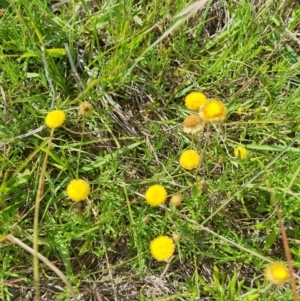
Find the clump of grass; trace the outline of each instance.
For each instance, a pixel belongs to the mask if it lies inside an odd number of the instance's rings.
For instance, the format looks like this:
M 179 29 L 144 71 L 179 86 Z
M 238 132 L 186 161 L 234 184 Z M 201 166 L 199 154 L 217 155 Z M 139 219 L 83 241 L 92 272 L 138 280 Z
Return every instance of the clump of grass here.
M 185 9 L 186 1 L 160 3 L 159 8 L 153 0 L 146 5 L 129 0 L 126 6 L 111 3 L 98 7 L 95 1 L 67 2 L 54 11 L 42 1 L 22 0 L 5 6 L 5 13 L 0 20 L 0 56 L 2 108 L 1 143 L 2 150 L 0 216 L 1 245 L 0 300 L 20 300 L 35 287 L 50 300 L 75 298 L 83 293 L 89 298 L 122 300 L 155 299 L 157 295 L 174 300 L 204 298 L 220 300 L 260 299 L 265 300 L 291 300 L 291 290 L 273 290 L 273 286 L 266 286 L 262 276 L 265 263 L 285 261 L 278 228 L 278 220 L 290 225 L 288 232 L 291 249 L 288 253 L 289 276 L 293 275 L 292 264 L 298 273 L 299 264 L 296 228 L 299 222 L 297 200 L 299 165 L 297 145 L 299 138 L 297 132 L 299 97 L 297 74 L 299 67 L 296 32 L 299 21 L 298 8 L 291 5 L 290 10 L 269 1 L 253 7 L 251 1 L 228 3 L 217 1 L 198 1 Z M 166 235 L 175 247 L 166 264 L 154 261 L 149 250 L 151 239 Z M 44 125 L 44 115 L 56 107 L 63 107 L 68 117 L 63 126 L 48 134 Z M 140 192 L 153 183 L 159 183 L 168 193 L 163 192 L 157 206 L 147 206 Z M 191 171 L 179 168 L 180 154 L 191 149 L 196 150 L 201 160 L 193 162 Z M 246 160 L 238 160 L 228 150 L 242 145 L 248 151 Z M 273 216 L 274 207 L 270 200 L 273 189 L 282 211 L 282 218 Z M 71 179 L 84 179 L 85 185 L 67 191 Z M 183 121 L 184 133 L 179 125 L 190 111 L 195 110 L 193 123 Z M 186 108 L 182 105 L 191 91 L 196 92 Z M 32 255 L 35 262 L 35 280 L 31 280 Z M 87 200 L 70 206 L 68 199 Z M 50 129 L 56 127 L 58 120 L 49 120 Z M 57 288 L 61 279 L 68 288 Z M 50 267 L 56 274 L 50 274 L 44 267 Z M 46 289 L 46 284 L 54 288 L 52 293 Z M 20 253 L 19 246 L 31 255 Z M 271 183 L 271 190 L 265 181 L 266 176 Z M 243 159 L 243 152 L 239 151 L 238 159 Z M 174 234 L 179 233 L 181 237 L 178 242 Z M 37 190 L 37 202 L 32 201 Z M 34 241 L 34 249 L 27 247 Z M 200 90 L 203 102 L 198 100 Z M 170 195 L 170 206 L 166 195 Z

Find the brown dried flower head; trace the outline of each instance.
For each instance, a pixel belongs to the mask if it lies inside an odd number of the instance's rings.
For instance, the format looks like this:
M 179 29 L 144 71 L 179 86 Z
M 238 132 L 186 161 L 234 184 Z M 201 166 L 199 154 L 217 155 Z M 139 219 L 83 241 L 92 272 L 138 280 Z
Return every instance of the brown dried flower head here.
M 81 116 L 85 116 L 91 113 L 93 109 L 92 105 L 87 101 L 82 102 L 79 106 L 78 111 L 79 109 L 79 115 Z
M 193 114 L 186 117 L 183 123 L 183 129 L 184 133 L 189 134 L 194 134 L 204 129 L 205 124 L 202 120 L 198 114 Z
M 170 202 L 171 205 L 177 207 L 181 205 L 182 201 L 182 196 L 179 192 L 178 194 L 175 194 L 171 197 Z
M 146 224 L 147 223 L 149 222 L 149 216 L 145 216 L 142 218 L 142 222 Z
M 0 8 L 0 17 L 1 19 L 4 15 L 6 11 L 4 8 Z
M 207 184 L 205 180 L 203 179 L 199 182 L 198 182 L 197 186 L 199 193 L 207 192 Z
M 173 241 L 178 242 L 181 240 L 181 235 L 177 233 L 173 233 L 172 237 Z

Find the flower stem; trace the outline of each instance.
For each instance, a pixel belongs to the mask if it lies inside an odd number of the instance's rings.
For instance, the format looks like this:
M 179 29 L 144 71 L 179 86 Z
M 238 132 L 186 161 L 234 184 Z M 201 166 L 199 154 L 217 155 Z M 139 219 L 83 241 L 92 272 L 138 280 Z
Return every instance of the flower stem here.
M 54 129 L 52 129 L 50 135 L 46 152 L 43 163 L 42 168 L 39 179 L 38 189 L 36 194 L 35 207 L 34 215 L 33 236 L 33 248 L 34 252 L 33 257 L 33 272 L 34 276 L 35 296 L 34 301 L 39 301 L 40 299 L 40 287 L 39 270 L 38 247 L 38 236 L 39 216 L 39 212 L 40 202 L 43 195 L 44 189 L 44 182 L 48 157 L 54 132 Z
M 278 203 L 275 196 L 274 192 L 271 188 L 269 181 L 265 181 L 269 189 L 272 201 L 273 201 L 275 208 L 275 209 L 279 223 L 280 228 L 282 236 L 283 246 L 284 246 L 285 254 L 288 265 L 289 272 L 291 280 L 291 284 L 292 288 L 293 296 L 294 301 L 299 301 L 298 295 L 297 292 L 297 286 L 296 281 L 294 276 L 294 272 L 292 263 L 292 259 L 288 242 L 287 234 L 285 229 L 280 211 Z
M 43 262 L 54 272 L 58 275 L 66 285 L 68 288 L 74 300 L 74 301 L 78 301 L 78 300 L 74 291 L 71 285 L 64 274 L 52 263 L 45 257 L 42 254 L 38 253 L 37 254 L 37 258 Z M 36 255 L 36 252 L 30 247 L 26 244 L 22 242 L 22 241 L 11 234 L 10 234 L 5 237 L 5 238 L 13 243 L 18 245 L 26 251 L 34 256 Z

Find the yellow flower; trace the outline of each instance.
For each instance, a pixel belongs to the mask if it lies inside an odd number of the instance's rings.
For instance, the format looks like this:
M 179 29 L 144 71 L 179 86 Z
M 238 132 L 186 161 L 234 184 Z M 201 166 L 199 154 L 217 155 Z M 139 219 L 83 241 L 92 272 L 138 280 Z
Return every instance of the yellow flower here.
M 234 153 L 235 157 L 237 157 L 241 159 L 241 160 L 245 160 L 247 157 L 247 149 L 245 147 L 239 146 L 234 149 Z
M 205 123 L 203 122 L 198 114 L 193 114 L 186 117 L 183 123 L 183 129 L 184 133 L 190 134 L 194 134 L 204 129 Z
M 79 201 L 83 201 L 88 196 L 90 191 L 90 187 L 88 183 L 85 181 L 81 179 L 74 179 L 68 184 L 67 189 L 67 194 L 70 199 L 77 202 Z
M 199 114 L 200 118 L 205 122 L 223 122 L 225 119 L 227 115 L 227 109 L 225 105 L 221 101 L 214 99 L 212 99 L 208 101 L 200 108 Z
M 170 237 L 166 236 L 159 236 L 151 241 L 150 246 L 150 252 L 153 257 L 158 261 L 166 261 L 170 259 L 173 254 L 175 250 L 175 246 L 173 241 Z
M 182 167 L 188 170 L 191 170 L 197 168 L 199 165 L 201 160 L 200 156 L 196 151 L 192 150 L 186 150 L 181 154 L 179 162 Z
M 267 265 L 264 271 L 265 278 L 271 283 L 277 285 L 282 285 L 287 281 L 289 277 L 289 273 L 285 266 L 281 263 L 280 262 L 277 262 Z
M 152 206 L 158 206 L 164 203 L 167 197 L 167 192 L 165 188 L 162 186 L 157 184 L 148 188 L 148 189 L 145 194 L 145 198 L 147 203 Z
M 199 110 L 200 108 L 207 100 L 206 96 L 203 93 L 199 92 L 190 92 L 185 98 L 185 104 L 186 108 L 190 109 L 191 110 Z
M 92 105 L 87 101 L 82 102 L 79 106 L 78 111 L 79 111 L 79 115 L 85 116 L 86 115 L 90 114 L 93 109 Z
M 64 112 L 60 110 L 54 110 L 50 112 L 46 115 L 45 122 L 46 126 L 52 129 L 52 128 L 56 128 L 61 126 L 64 122 L 66 117 Z

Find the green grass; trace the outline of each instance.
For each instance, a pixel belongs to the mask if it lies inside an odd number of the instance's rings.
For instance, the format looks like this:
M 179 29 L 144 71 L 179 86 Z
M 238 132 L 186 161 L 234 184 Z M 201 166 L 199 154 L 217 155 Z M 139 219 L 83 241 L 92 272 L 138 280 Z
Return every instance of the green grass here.
M 1 143 L 0 230 L 1 237 L 11 233 L 29 246 L 33 245 L 33 220 L 36 192 L 49 136 L 49 129 L 32 132 L 44 124 L 44 119 L 54 99 L 54 107 L 66 111 L 67 119 L 63 127 L 56 130 L 46 171 L 45 187 L 40 207 L 39 238 L 39 251 L 65 273 L 80 300 L 97 299 L 97 293 L 105 300 L 151 300 L 156 286 L 155 300 L 270 300 L 293 300 L 290 287 L 277 288 L 269 286 L 262 274 L 267 261 L 285 260 L 278 221 L 270 195 L 269 182 L 279 204 L 287 231 L 296 274 L 300 268 L 299 238 L 299 176 L 300 66 L 300 8 L 295 1 L 259 1 L 260 5 L 253 6 L 250 1 L 211 1 L 199 12 L 178 26 L 156 46 L 151 45 L 176 23 L 173 17 L 187 6 L 186 1 L 71 1 L 53 12 L 50 7 L 53 1 L 15 1 L 0 1 L 6 12 L 0 20 L 0 72 L 1 100 L 0 139 Z M 4 240 L 0 245 L 0 300 L 23 300 L 26 294 L 34 294 L 32 256 L 16 245 Z M 189 112 L 183 105 L 184 96 L 192 90 L 200 90 L 211 98 L 219 98 L 225 102 L 229 112 L 226 122 L 221 125 L 206 127 L 204 133 L 192 138 L 182 132 L 181 123 Z M 156 262 L 149 253 L 149 242 L 158 235 L 170 235 L 178 232 L 182 238 L 176 246 L 176 253 L 160 283 L 156 283 L 167 265 Z M 147 188 L 156 182 L 165 185 L 169 195 L 182 192 L 183 204 L 178 208 L 153 208 L 147 205 L 142 196 Z M 61 279 L 41 263 L 40 267 L 41 289 L 47 300 L 72 300 Z M 76 204 L 67 199 L 65 189 L 70 180 L 79 177 L 90 181 L 92 191 L 88 201 Z M 187 148 L 198 149 L 202 156 L 202 166 L 195 171 L 187 172 L 180 168 L 178 161 L 180 153 Z M 94 106 L 93 113 L 85 118 L 78 116 L 78 106 L 85 99 Z M 247 146 L 249 156 L 244 162 L 233 157 L 233 149 L 238 145 Z M 63 43 L 68 46 L 81 82 L 77 84 Z M 201 193 L 197 186 L 204 179 L 207 188 Z M 45 49 L 46 67 L 43 61 L 42 45 Z M 85 60 L 85 68 L 79 59 Z

